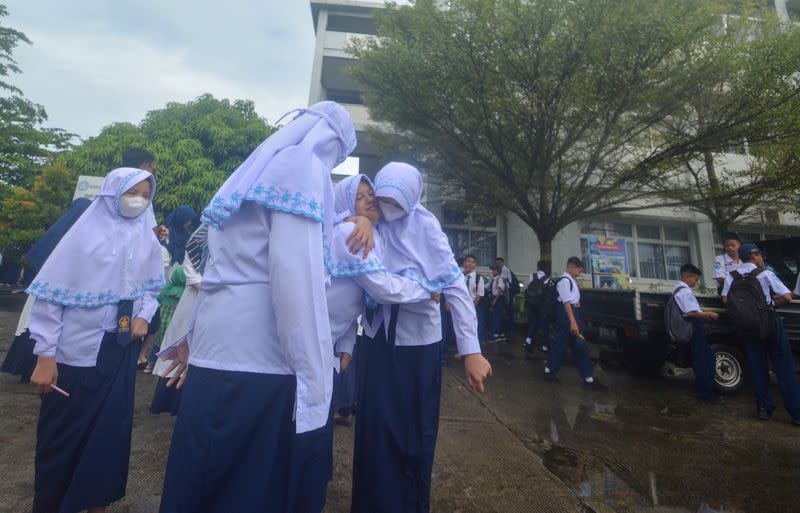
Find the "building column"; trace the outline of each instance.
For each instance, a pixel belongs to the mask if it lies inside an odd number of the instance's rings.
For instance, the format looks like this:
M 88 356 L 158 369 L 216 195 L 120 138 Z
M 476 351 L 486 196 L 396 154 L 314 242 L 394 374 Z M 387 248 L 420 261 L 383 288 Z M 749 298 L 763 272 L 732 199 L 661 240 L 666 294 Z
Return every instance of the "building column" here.
M 313 64 L 312 69 L 311 85 L 309 97 L 309 105 L 324 100 L 324 94 L 321 81 L 323 58 L 325 47 L 325 35 L 327 31 L 328 10 L 323 8 L 319 10 L 316 28 L 316 39 Z
M 706 221 L 697 223 L 697 243 L 696 252 L 698 261 L 697 266 L 703 271 L 703 281 L 706 287 L 716 291 L 717 283 L 713 277 L 714 261 L 716 254 L 714 247 L 713 226 L 711 222 Z

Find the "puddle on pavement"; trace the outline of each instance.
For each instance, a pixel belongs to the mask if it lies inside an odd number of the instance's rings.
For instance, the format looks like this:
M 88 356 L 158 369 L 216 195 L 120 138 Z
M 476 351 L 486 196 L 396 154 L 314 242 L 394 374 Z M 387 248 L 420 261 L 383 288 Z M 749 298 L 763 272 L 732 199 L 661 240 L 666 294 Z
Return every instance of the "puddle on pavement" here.
M 622 468 L 614 469 L 585 452 L 573 450 L 554 444 L 540 454 L 546 467 L 571 489 L 573 493 L 589 505 L 601 503 L 620 513 L 743 513 L 736 510 L 720 508 L 716 509 L 702 502 L 697 509 L 692 510 L 680 507 L 672 507 L 659 504 L 658 480 L 654 473 L 649 473 L 647 477 L 650 489 L 639 491 L 624 476 L 627 470 Z
M 530 447 L 541 456 L 546 467 L 554 474 L 591 508 L 592 504 L 602 504 L 619 513 L 745 513 L 741 510 L 722 504 L 710 504 L 700 501 L 695 505 L 666 504 L 659 488 L 658 472 L 647 472 L 643 475 L 638 475 L 635 470 L 586 451 L 570 448 L 569 444 L 576 441 L 576 432 L 583 432 L 587 435 L 599 432 L 589 428 L 589 422 L 615 431 L 620 428 L 618 415 L 619 409 L 618 404 L 594 402 L 590 405 L 585 404 L 581 406 L 570 404 L 553 410 L 538 432 L 533 434 Z M 665 417 L 683 417 L 688 414 L 680 408 L 664 409 L 658 413 Z M 630 451 L 637 450 L 631 444 Z M 625 436 L 618 431 L 618 436 Z

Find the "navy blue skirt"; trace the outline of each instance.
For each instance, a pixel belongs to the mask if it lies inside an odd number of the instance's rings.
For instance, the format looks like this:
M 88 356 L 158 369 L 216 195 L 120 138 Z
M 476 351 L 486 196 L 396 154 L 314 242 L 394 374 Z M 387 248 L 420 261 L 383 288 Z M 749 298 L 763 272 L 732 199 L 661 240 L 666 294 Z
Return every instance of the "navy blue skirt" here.
M 291 375 L 276 375 L 218 370 L 191 366 L 185 381 L 169 454 L 160 513 L 227 513 L 234 512 L 285 513 L 288 503 L 291 458 L 295 437 L 294 411 L 296 379 Z
M 427 513 L 430 509 L 431 476 L 438 429 L 441 387 L 441 343 L 411 347 L 394 347 L 394 314 L 388 341 L 384 329 L 380 328 L 374 339 L 365 336 L 359 347 L 361 362 L 358 390 L 353 472 L 353 487 L 351 513 Z
M 356 391 L 358 351 L 358 342 L 354 347 L 351 362 L 346 372 L 342 373 L 335 373 L 334 378 L 333 399 L 334 411 L 338 411 L 340 415 L 350 415 L 354 408 L 356 400 Z
M 137 360 L 142 341 L 131 342 L 125 349 L 116 344 L 116 333 L 105 333 L 95 367 L 80 367 L 58 364 L 58 386 L 71 395 L 67 398 L 54 391 L 43 395 L 37 429 L 37 439 L 35 459 L 34 513 L 76 513 L 91 507 L 106 506 L 124 497 L 126 489 L 131 443 Z
M 28 382 L 37 362 L 37 356 L 33 353 L 35 343 L 31 340 L 29 331 L 26 329 L 23 333 L 15 337 L 4 360 L 0 366 L 0 372 L 4 372 L 13 375 L 19 375 L 21 382 Z
M 155 415 L 168 412 L 173 416 L 177 415 L 181 398 L 181 390 L 175 388 L 175 384 L 171 387 L 166 386 L 168 378 L 159 377 L 150 406 L 150 412 Z
M 326 503 L 328 485 L 333 476 L 333 403 L 332 401 L 327 424 L 323 427 L 312 431 L 295 435 L 292 451 L 289 488 L 289 504 L 286 510 L 289 513 L 321 513 Z

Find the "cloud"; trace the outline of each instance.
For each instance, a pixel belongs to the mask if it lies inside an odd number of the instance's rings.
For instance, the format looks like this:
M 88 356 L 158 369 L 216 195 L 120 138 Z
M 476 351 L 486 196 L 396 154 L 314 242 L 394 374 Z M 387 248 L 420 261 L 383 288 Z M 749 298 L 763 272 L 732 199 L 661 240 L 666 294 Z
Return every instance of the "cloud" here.
M 314 41 L 309 5 L 305 2 L 264 2 L 260 0 L 239 1 L 226 8 L 210 1 L 175 4 L 145 0 L 136 3 L 93 1 L 81 2 L 67 9 L 62 2 L 47 0 L 36 8 L 27 2 L 10 6 L 9 25 L 22 30 L 33 40 L 34 46 L 20 46 L 15 55 L 25 73 L 13 79 L 31 100 L 43 104 L 50 115 L 49 126 L 60 127 L 86 137 L 94 135 L 104 126 L 117 121 L 139 122 L 147 111 L 159 108 L 171 101 L 185 102 L 207 92 L 219 98 L 254 100 L 258 113 L 272 121 L 289 109 L 307 103 Z

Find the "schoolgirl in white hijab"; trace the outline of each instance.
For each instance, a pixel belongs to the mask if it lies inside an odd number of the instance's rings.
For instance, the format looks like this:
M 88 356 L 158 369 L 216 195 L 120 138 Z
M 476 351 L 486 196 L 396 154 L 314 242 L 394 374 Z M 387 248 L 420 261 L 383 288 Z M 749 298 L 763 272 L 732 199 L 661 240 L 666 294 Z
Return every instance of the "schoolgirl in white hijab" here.
M 425 301 L 434 304 L 432 297 L 436 296 L 412 280 L 389 273 L 381 260 L 380 240 L 376 233 L 374 248 L 367 258 L 352 253 L 347 241 L 356 226 L 351 222 L 342 222 L 335 225 L 332 232 L 330 258 L 327 264 L 332 279 L 327 291 L 327 301 L 333 345 L 331 349 L 342 361 L 334 360 L 337 374 L 333 380 L 353 379 L 354 366 L 348 364 L 354 351 L 358 317 L 365 311 L 365 293 L 375 301 L 387 304 L 399 304 Z M 297 435 L 294 449 L 290 491 L 290 508 L 286 511 L 317 513 L 323 510 L 327 493 L 327 483 L 332 478 L 333 464 L 333 424 L 330 418 L 324 428 Z M 374 224 L 378 223 L 381 215 L 371 182 L 366 175 L 356 175 L 342 180 L 334 187 L 336 218 L 364 217 Z
M 125 495 L 131 440 L 136 363 L 142 340 L 157 306 L 156 296 L 163 282 L 160 247 L 144 215 L 155 193 L 155 180 L 149 172 L 131 168 L 120 168 L 109 173 L 92 204 L 60 241 L 27 291 L 36 300 L 32 308 L 29 327 L 38 361 L 30 382 L 43 393 L 37 433 L 35 489 L 33 511 L 71 513 L 88 509 L 93 513 L 99 512 Z
M 323 428 L 329 419 L 334 359 L 325 290 L 328 277 L 325 269 L 334 217 L 331 169 L 344 160 L 356 145 L 355 130 L 346 109 L 333 102 L 322 102 L 300 111 L 298 116 L 265 140 L 222 186 L 203 213 L 203 221 L 208 227 L 208 257 L 188 341 L 189 360 L 168 461 L 161 507 L 163 513 L 210 511 L 286 511 L 295 435 Z
M 441 350 L 442 328 L 439 307 L 431 302 L 379 307 L 372 322 L 365 325 L 366 340 L 358 349 L 364 351 L 364 375 L 360 377 L 354 453 L 352 513 L 403 513 L 409 511 L 424 513 L 430 509 L 430 482 L 438 425 L 441 384 Z M 491 375 L 491 366 L 480 353 L 475 309 L 460 270 L 456 263 L 446 237 L 435 217 L 421 205 L 422 181 L 420 173 L 408 164 L 391 162 L 376 175 L 375 192 L 385 219 L 378 227 L 382 242 L 383 262 L 389 271 L 414 280 L 431 292 L 442 292 L 450 303 L 459 352 L 464 360 L 468 383 L 476 391 L 484 391 L 484 380 Z

